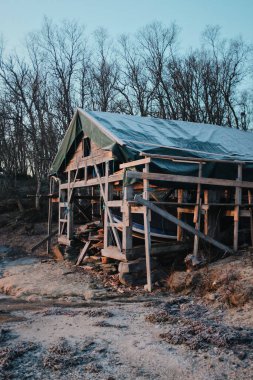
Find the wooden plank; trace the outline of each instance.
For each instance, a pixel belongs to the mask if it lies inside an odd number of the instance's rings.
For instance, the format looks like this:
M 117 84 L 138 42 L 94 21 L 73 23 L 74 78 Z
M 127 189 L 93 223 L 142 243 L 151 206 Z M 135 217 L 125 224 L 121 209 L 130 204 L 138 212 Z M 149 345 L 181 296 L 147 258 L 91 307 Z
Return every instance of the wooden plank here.
M 113 156 L 111 151 L 103 151 L 101 150 L 100 154 L 96 156 L 92 156 L 92 159 L 90 156 L 82 158 L 80 158 L 80 162 L 78 166 L 76 162 L 74 162 L 69 164 L 66 169 L 65 172 L 75 170 L 78 168 L 76 167 L 82 168 L 86 168 L 92 166 L 94 161 L 96 164 L 100 164 L 107 161 L 114 160 Z
M 134 214 L 143 214 L 145 212 L 145 208 L 142 206 L 131 206 L 131 213 Z
M 206 236 L 201 232 L 197 230 L 188 224 L 180 220 L 171 214 L 166 211 L 161 209 L 147 200 L 145 200 L 138 195 L 136 195 L 135 198 L 136 202 L 137 202 L 145 206 L 146 206 L 156 213 L 160 215 L 166 219 L 177 225 L 179 225 L 184 229 L 194 235 L 197 234 L 200 238 L 209 243 L 226 252 L 233 253 L 234 253 L 233 249 L 223 244 L 208 236 Z
M 71 187 L 75 188 L 82 187 L 95 186 L 100 184 L 100 182 L 97 178 L 93 178 L 88 180 L 87 181 L 83 180 L 76 182 L 75 184 L 71 183 Z M 121 174 L 112 175 L 108 177 L 108 182 L 113 182 L 122 181 L 123 179 L 123 173 L 119 173 Z M 60 185 L 61 189 L 63 190 L 68 188 L 68 184 L 66 183 Z M 101 183 L 104 184 L 106 180 L 106 178 L 104 177 L 100 177 Z
M 246 188 L 253 189 L 253 182 L 222 179 L 212 178 L 203 178 L 205 177 L 200 178 L 191 176 L 184 176 L 171 174 L 153 173 L 147 173 L 132 171 L 127 171 L 126 174 L 127 178 L 132 179 L 147 179 L 157 181 L 161 181 L 176 182 L 188 184 L 190 183 L 195 184 L 199 183 L 203 185 L 208 185 L 226 187 L 235 187 L 237 186 L 242 188 Z
M 123 202 L 122 200 L 112 200 L 110 201 L 111 200 L 107 201 L 108 208 L 109 207 L 113 207 L 117 208 L 116 207 L 118 208 L 122 206 Z
M 126 261 L 126 257 L 121 251 L 120 252 L 116 246 L 109 246 L 105 249 L 102 249 L 101 252 L 102 256 L 108 257 L 117 260 L 122 261 Z
M 57 234 L 58 230 L 53 231 L 50 235 L 48 235 L 44 238 L 38 243 L 34 245 L 31 249 L 31 252 L 33 252 L 41 246 L 50 239 Z
M 226 210 L 225 212 L 225 216 L 234 217 L 235 212 L 233 211 L 235 210 Z
M 63 245 L 70 246 L 71 244 L 71 240 L 68 239 L 66 235 L 59 235 L 58 238 L 58 243 Z
M 141 159 L 125 163 L 121 164 L 120 165 L 120 169 L 122 169 L 136 166 L 143 165 L 144 165 L 151 162 L 151 158 L 143 158 L 145 159 Z
M 141 156 L 149 157 L 155 159 L 162 159 L 175 161 L 194 162 L 198 163 L 202 162 L 203 163 L 208 162 L 219 163 L 238 164 L 242 164 L 253 163 L 253 161 L 248 161 L 230 160 L 215 158 L 213 159 L 193 157 L 178 156 L 170 155 L 166 155 L 152 154 L 141 152 L 140 155 Z M 200 152 L 198 153 L 202 153 L 204 152 Z M 199 151 L 194 151 L 197 152 Z
M 87 241 L 85 245 L 81 251 L 78 257 L 77 261 L 75 265 L 77 265 L 77 266 L 81 264 L 84 258 L 87 253 L 91 243 L 91 241 Z
M 204 216 L 204 234 L 207 235 L 208 235 L 209 223 L 209 212 L 208 214 L 209 208 L 209 192 L 210 191 L 206 190 L 204 192 L 204 205 L 202 205 L 202 209 L 206 210 L 205 211 Z
M 130 208 L 131 208 L 128 202 L 128 201 L 133 199 L 133 188 L 130 184 L 130 186 L 124 186 L 123 189 L 123 206 L 121 207 L 122 215 L 122 220 L 123 224 L 122 229 L 122 251 L 128 258 L 128 254 L 131 253 L 133 243 L 132 232 L 132 216 Z
M 178 225 L 177 228 L 177 241 L 179 242 L 183 240 L 182 228 Z M 183 200 L 183 189 L 179 189 L 177 190 L 178 204 L 181 204 Z M 177 216 L 180 221 L 182 218 L 182 212 L 183 214 L 182 208 L 178 207 L 177 208 Z
M 72 188 L 70 184 L 71 174 L 72 173 L 68 172 L 68 190 L 67 195 L 68 199 L 67 218 L 67 222 L 66 226 L 67 230 L 67 237 L 70 241 L 72 239 L 73 231 L 73 208 L 72 201 L 71 201 L 74 190 L 74 188 Z M 74 179 L 74 184 L 76 181 L 78 171 L 78 169 L 77 168 Z M 63 233 L 63 230 L 62 231 Z
M 122 229 L 124 225 L 122 222 L 117 222 L 119 223 L 114 222 L 116 223 L 108 223 L 108 227 L 113 227 Z
M 178 207 L 177 210 L 178 213 L 180 214 L 184 213 L 189 214 L 194 214 L 195 212 L 194 208 L 189 208 L 183 207 L 185 208 Z

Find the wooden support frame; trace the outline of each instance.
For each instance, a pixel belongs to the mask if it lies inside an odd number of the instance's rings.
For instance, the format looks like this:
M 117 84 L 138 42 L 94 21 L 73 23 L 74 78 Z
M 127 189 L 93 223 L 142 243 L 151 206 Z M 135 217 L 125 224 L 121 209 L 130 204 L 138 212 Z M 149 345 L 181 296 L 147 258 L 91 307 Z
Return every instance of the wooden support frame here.
M 113 225 L 113 218 L 112 218 L 110 210 L 105 199 L 106 199 L 102 183 L 98 169 L 96 164 L 94 162 L 94 166 L 96 174 L 100 187 L 101 194 L 104 200 L 105 207 L 107 210 L 108 216 L 111 224 L 112 224 L 111 228 L 112 228 L 113 233 L 116 243 L 116 244 L 118 248 L 120 252 L 121 250 L 121 244 L 118 233 L 114 226 Z M 106 178 L 105 181 L 106 183 Z
M 184 176 L 171 174 L 153 173 L 147 173 L 132 171 L 126 171 L 126 175 L 128 179 L 147 179 L 155 181 L 162 181 L 191 184 L 198 184 L 216 186 L 220 186 L 224 188 L 229 187 L 235 187 L 253 189 L 253 182 L 238 180 L 219 179 L 215 178 L 208 178 L 200 177 L 202 178 L 191 176 Z
M 151 202 L 144 199 L 138 195 L 136 195 L 134 199 L 137 203 L 142 204 L 142 205 L 147 207 L 156 213 L 160 215 L 166 219 L 177 225 L 179 225 L 184 229 L 194 235 L 198 235 L 199 237 L 205 241 L 226 252 L 233 253 L 234 253 L 233 249 L 223 244 L 208 236 L 205 236 L 201 231 L 197 230 L 188 224 L 178 219 L 174 216 L 166 211 L 161 209 L 155 205 Z

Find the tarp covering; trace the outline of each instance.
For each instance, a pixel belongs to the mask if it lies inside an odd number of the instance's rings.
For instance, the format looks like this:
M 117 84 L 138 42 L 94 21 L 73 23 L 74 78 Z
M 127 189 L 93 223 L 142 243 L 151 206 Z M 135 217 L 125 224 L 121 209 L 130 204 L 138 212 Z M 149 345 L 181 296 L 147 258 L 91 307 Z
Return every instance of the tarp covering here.
M 105 112 L 85 111 L 78 109 L 67 131 L 51 169 L 51 175 L 60 171 L 63 167 L 75 139 L 83 132 L 102 148 L 112 150 L 117 159 L 121 162 L 128 161 L 139 158 L 139 152 L 167 155 L 174 155 L 187 157 L 208 158 L 219 160 L 253 161 L 253 133 L 236 130 L 231 128 L 205 124 L 137 116 L 117 114 Z M 192 175 L 197 175 L 197 164 L 178 164 L 165 160 L 154 160 L 153 167 L 156 171 Z M 235 178 L 236 172 L 236 165 L 226 165 L 218 163 L 209 163 L 204 166 L 204 175 L 225 178 Z M 253 179 L 252 170 L 247 170 L 246 179 Z M 252 169 L 253 165 L 249 162 L 245 168 Z

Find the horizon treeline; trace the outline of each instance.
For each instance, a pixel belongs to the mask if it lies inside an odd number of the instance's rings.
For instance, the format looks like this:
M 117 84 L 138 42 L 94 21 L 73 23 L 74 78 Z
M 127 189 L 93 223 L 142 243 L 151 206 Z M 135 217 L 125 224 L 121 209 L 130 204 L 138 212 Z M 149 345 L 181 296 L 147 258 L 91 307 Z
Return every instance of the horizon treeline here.
M 241 38 L 223 39 L 219 27 L 208 26 L 203 33 L 199 48 L 183 52 L 179 49 L 180 37 L 179 29 L 176 24 L 164 25 L 158 22 L 146 25 L 133 35 L 122 35 L 117 39 L 112 40 L 105 29 L 100 28 L 88 36 L 84 28 L 77 23 L 65 21 L 57 25 L 45 18 L 41 29 L 27 36 L 24 54 L 6 53 L 3 45 L 0 49 L 0 170 L 7 175 L 25 175 L 30 174 L 37 179 L 39 189 L 41 180 L 46 176 L 59 145 L 77 107 L 86 109 L 181 120 L 221 125 L 244 130 L 249 130 L 252 122 L 252 79 L 250 75 L 251 49 Z

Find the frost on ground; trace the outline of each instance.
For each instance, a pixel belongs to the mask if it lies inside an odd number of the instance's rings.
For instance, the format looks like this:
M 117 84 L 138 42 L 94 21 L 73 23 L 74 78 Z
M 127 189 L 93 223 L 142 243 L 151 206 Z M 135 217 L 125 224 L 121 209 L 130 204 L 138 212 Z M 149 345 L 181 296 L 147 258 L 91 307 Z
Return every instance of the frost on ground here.
M 76 268 L 70 263 L 54 261 L 44 255 L 30 256 L 23 250 L 4 247 L 0 253 L 0 345 L 0 379 L 85 379 L 89 380 L 142 379 L 235 380 L 239 379 L 252 380 L 253 364 L 252 265 L 249 257 L 229 258 L 196 272 L 190 274 L 182 272 L 174 273 L 168 282 L 170 289 L 156 290 L 151 294 L 144 293 L 143 288 L 126 289 L 103 279 L 91 271 Z

